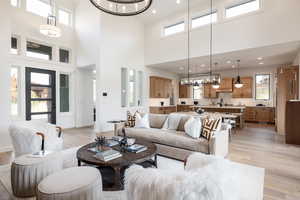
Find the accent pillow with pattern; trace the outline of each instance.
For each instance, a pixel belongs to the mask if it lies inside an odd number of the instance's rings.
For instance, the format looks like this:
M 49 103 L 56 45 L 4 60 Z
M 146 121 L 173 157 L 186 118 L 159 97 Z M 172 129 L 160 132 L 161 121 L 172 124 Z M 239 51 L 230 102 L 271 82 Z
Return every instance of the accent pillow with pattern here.
M 203 125 L 201 136 L 202 137 L 208 140 L 210 140 L 214 133 L 218 128 L 220 123 L 221 123 L 221 119 L 220 118 L 216 119 L 209 118 L 204 120 Z
M 127 111 L 127 120 L 125 124 L 125 127 L 131 128 L 135 127 L 136 118 L 136 114 L 139 112 L 137 111 L 133 114 L 132 115 L 130 111 Z

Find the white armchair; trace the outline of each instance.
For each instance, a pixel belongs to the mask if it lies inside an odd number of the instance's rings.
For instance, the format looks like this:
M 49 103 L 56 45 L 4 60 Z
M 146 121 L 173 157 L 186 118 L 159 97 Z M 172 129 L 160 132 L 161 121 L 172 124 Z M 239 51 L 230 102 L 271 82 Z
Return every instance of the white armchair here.
M 63 147 L 63 143 L 62 132 L 61 128 L 51 124 L 43 122 L 33 121 L 19 121 L 21 122 L 16 122 L 10 125 L 9 129 L 10 135 L 14 149 L 15 157 L 18 157 L 25 154 L 34 153 L 38 152 L 42 149 L 42 145 L 44 146 L 44 150 L 49 151 L 60 151 Z M 43 142 L 43 138 L 44 140 L 44 145 Z

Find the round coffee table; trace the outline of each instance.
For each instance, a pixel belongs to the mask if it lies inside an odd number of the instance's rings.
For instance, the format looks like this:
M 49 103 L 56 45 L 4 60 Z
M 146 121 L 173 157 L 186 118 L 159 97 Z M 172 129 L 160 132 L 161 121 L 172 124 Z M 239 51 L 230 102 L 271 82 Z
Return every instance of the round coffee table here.
M 157 167 L 157 148 L 155 144 L 141 140 L 137 140 L 135 144 L 140 144 L 146 146 L 147 150 L 139 153 L 121 152 L 122 157 L 106 162 L 99 160 L 94 157 L 95 153 L 88 150 L 88 149 L 96 146 L 96 143 L 91 143 L 84 146 L 80 148 L 77 152 L 78 166 L 82 166 L 82 163 L 93 166 L 97 167 L 100 171 L 102 175 L 103 183 L 103 191 L 116 191 L 124 189 L 123 181 L 124 173 L 127 168 L 133 164 L 140 164 L 146 167 L 152 166 Z M 118 145 L 113 147 L 111 148 L 120 152 L 120 148 Z

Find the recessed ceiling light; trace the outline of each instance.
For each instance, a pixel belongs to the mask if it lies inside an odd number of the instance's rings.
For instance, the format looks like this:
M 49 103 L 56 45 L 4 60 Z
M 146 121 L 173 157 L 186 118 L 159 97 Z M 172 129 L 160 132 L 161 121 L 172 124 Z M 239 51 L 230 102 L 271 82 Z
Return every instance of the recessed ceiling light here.
M 184 70 L 184 67 L 180 67 L 179 70 Z
M 228 59 L 227 64 L 231 64 L 231 61 L 229 60 Z
M 206 65 L 205 64 L 201 64 L 201 67 L 205 67 Z
M 152 11 L 152 14 L 156 14 L 157 12 L 154 8 Z
M 264 63 L 265 62 L 260 62 L 259 65 L 263 65 Z
M 263 60 L 263 58 L 262 57 L 258 57 L 257 60 Z
M 192 71 L 193 70 L 189 70 L 190 74 Z
M 181 1 L 180 0 L 176 0 L 176 3 L 179 4 L 180 4 Z
M 235 65 L 232 65 L 232 68 L 235 68 Z

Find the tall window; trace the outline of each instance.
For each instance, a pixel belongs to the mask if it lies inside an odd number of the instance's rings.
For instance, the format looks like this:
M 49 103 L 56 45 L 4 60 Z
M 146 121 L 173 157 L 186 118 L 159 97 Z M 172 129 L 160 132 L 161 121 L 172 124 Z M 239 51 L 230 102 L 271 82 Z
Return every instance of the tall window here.
M 217 11 L 213 11 L 215 12 L 212 12 L 212 14 L 206 14 L 198 17 L 192 18 L 192 28 L 194 28 L 206 25 L 211 23 L 212 20 L 213 23 L 217 22 Z
M 197 100 L 202 99 L 203 99 L 203 85 L 201 84 L 198 86 L 193 87 L 193 99 Z
M 60 112 L 68 112 L 70 111 L 69 98 L 70 94 L 69 83 L 69 75 L 67 74 L 60 74 Z
M 11 85 L 10 89 L 11 97 L 11 115 L 14 116 L 18 116 L 19 114 L 18 104 L 19 98 L 18 93 L 19 95 L 19 68 L 17 67 L 12 67 L 11 70 Z
M 65 10 L 59 9 L 58 14 L 58 19 L 59 23 L 63 24 L 68 26 L 71 25 L 71 13 Z
M 129 83 L 128 87 L 129 97 L 129 106 L 131 107 L 135 106 L 136 102 L 136 71 L 131 69 L 130 71 L 129 69 Z
M 175 34 L 181 32 L 183 32 L 185 28 L 185 24 L 184 21 L 181 21 L 181 22 L 174 24 L 173 24 L 169 26 L 164 27 L 164 36 L 167 36 Z
M 48 0 L 26 0 L 26 10 L 33 13 L 43 17 L 48 17 L 48 16 L 51 12 L 51 8 Z
M 47 60 L 52 60 L 52 47 L 50 46 L 43 45 L 38 43 L 27 41 L 27 46 L 26 55 L 29 57 L 37 58 Z
M 269 100 L 270 98 L 270 74 L 257 74 L 255 80 L 255 92 L 256 100 Z
M 237 16 L 248 13 L 256 11 L 260 9 L 260 0 L 246 0 L 248 1 L 243 1 L 240 3 L 229 7 L 225 9 L 225 12 L 226 18 L 229 18 Z

